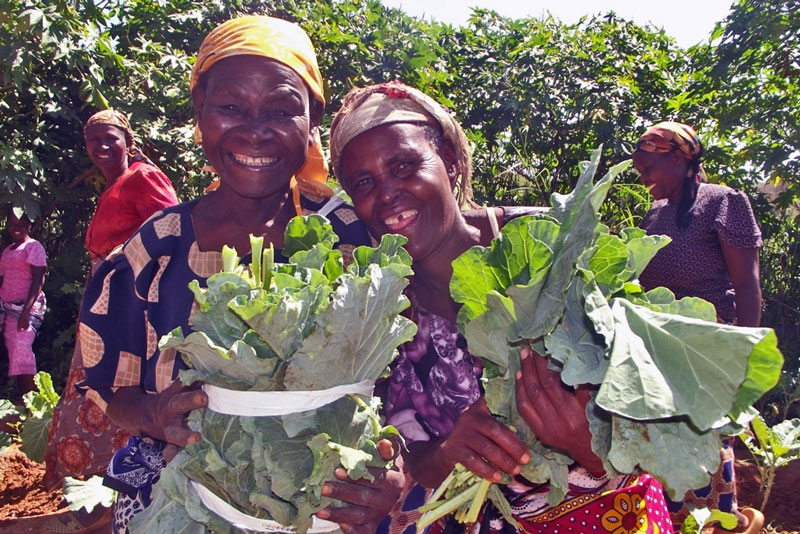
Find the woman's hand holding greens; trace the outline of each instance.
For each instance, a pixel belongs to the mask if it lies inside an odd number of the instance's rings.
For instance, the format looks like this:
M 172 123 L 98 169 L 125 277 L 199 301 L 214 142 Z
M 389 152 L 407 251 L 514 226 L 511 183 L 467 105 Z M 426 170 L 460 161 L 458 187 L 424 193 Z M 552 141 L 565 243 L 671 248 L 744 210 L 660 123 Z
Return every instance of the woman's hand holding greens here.
M 544 444 L 564 452 L 593 474 L 604 472 L 602 461 L 591 449 L 591 435 L 586 414 L 586 405 L 590 399 L 589 390 L 580 388 L 571 391 L 565 387 L 558 372 L 548 369 L 547 360 L 526 347 L 520 352 L 521 368 L 516 377 L 516 388 L 517 410 L 534 433 Z

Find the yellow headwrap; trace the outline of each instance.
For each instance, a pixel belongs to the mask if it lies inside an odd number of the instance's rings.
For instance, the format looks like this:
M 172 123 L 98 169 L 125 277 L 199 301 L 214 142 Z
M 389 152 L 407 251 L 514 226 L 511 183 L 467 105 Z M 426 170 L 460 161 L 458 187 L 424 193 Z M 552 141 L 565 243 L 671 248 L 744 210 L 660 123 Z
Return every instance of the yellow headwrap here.
M 692 162 L 696 162 L 698 170 L 696 178 L 700 181 L 707 181 L 705 171 L 700 163 L 704 150 L 698 135 L 692 127 L 682 123 L 670 121 L 664 121 L 649 128 L 637 141 L 636 150 L 658 153 L 667 153 L 675 151 Z
M 276 60 L 290 68 L 302 78 L 312 94 L 321 104 L 325 104 L 322 80 L 318 67 L 314 47 L 304 30 L 295 24 L 284 20 L 266 16 L 246 16 L 230 20 L 218 26 L 208 34 L 201 45 L 191 74 L 190 88 L 194 89 L 204 74 L 219 60 L 238 55 L 254 55 Z M 319 196 L 331 196 L 334 192 L 325 184 L 327 177 L 327 163 L 322 153 L 320 139 L 318 134 L 313 146 L 309 148 L 306 162 L 292 180 L 293 199 L 297 213 L 301 213 L 298 189 Z M 200 132 L 195 128 L 195 141 L 201 142 Z

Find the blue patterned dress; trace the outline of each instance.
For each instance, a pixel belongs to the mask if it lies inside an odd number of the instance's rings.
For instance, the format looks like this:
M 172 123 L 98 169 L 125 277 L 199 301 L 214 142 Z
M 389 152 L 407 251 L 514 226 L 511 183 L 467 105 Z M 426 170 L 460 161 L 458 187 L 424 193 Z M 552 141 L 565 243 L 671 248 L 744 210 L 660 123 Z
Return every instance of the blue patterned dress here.
M 166 389 L 186 366 L 174 349 L 161 352 L 158 347 L 159 339 L 179 326 L 187 336 L 191 331 L 189 322 L 194 306 L 194 297 L 187 284 L 196 279 L 204 287 L 208 277 L 222 270 L 221 251 L 200 251 L 197 243 L 191 213 L 197 199 L 158 211 L 119 249 L 111 254 L 96 271 L 85 292 L 80 322 L 80 333 L 86 379 L 77 386 L 104 410 L 118 387 L 139 386 L 148 392 L 157 393 Z M 141 437 L 133 437 L 117 452 L 109 466 L 104 483 L 120 493 L 114 519 L 114 532 L 124 532 L 131 517 L 149 505 L 151 490 L 165 464 L 162 453 L 165 443 Z M 304 214 L 321 212 L 328 218 L 340 240 L 337 246 L 347 262 L 355 246 L 372 244 L 370 236 L 351 208 L 344 203 L 317 197 L 301 196 Z M 287 261 L 277 250 L 276 261 Z

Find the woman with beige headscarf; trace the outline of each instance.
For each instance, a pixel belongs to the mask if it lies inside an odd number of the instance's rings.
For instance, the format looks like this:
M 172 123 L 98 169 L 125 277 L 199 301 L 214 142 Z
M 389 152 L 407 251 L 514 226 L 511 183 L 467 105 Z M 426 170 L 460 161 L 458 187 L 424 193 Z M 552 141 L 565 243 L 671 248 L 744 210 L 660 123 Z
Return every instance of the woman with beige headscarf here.
M 192 97 L 196 112 L 196 137 L 220 179 L 217 189 L 201 197 L 168 209 L 147 221 L 123 248 L 100 266 L 86 292 L 80 327 L 87 380 L 80 386 L 109 416 L 135 436 L 116 455 L 105 478 L 119 493 L 113 531 L 125 532 L 129 518 L 150 503 L 150 493 L 164 463 L 182 447 L 199 439 L 199 433 L 191 431 L 184 420 L 188 411 L 205 406 L 208 399 L 200 389 L 186 390 L 175 379 L 185 363 L 173 350 L 159 351 L 159 338 L 178 327 L 188 336 L 194 297 L 187 284 L 196 279 L 203 285 L 209 276 L 221 270 L 223 244 L 235 248 L 241 257 L 250 252 L 249 234 L 263 237 L 277 248 L 276 261 L 280 261 L 286 223 L 296 215 L 324 210 L 340 240 L 339 247 L 346 256 L 355 246 L 369 243 L 369 236 L 350 208 L 329 199 L 331 192 L 324 184 L 327 173 L 320 151 L 318 128 L 324 105 L 322 82 L 311 42 L 299 25 L 261 15 L 230 20 L 214 29 L 203 41 L 191 77 Z M 331 484 L 329 496 L 362 506 L 328 508 L 325 515 L 334 522 L 348 523 L 348 532 L 372 532 L 397 496 L 365 502 L 366 485 L 342 490 L 342 485 Z M 393 489 L 396 481 L 384 480 Z
M 621 475 L 605 474 L 603 463 L 592 450 L 586 411 L 589 389 L 566 390 L 546 359 L 532 356 L 529 349 L 523 349 L 515 396 L 519 413 L 541 441 L 575 459 L 569 473 L 569 495 L 556 507 L 547 502 L 548 484 L 533 484 L 520 475 L 523 465 L 531 462 L 528 447 L 507 427 L 492 417 L 482 392 L 480 359 L 473 357 L 455 321 L 460 307 L 449 294 L 454 260 L 474 245 L 488 246 L 504 224 L 514 217 L 542 209 L 497 207 L 462 212 L 469 205 L 470 153 L 466 138 L 452 115 L 429 96 L 401 83 L 395 82 L 351 90 L 331 126 L 331 156 L 336 176 L 350 196 L 356 212 L 375 237 L 395 232 L 407 237 L 406 249 L 412 257 L 414 274 L 409 287 L 411 317 L 419 328 L 414 339 L 401 347 L 383 395 L 385 417 L 405 438 L 409 453 L 405 457 L 415 481 L 428 488 L 435 488 L 450 474 L 457 463 L 488 481 L 514 480 L 503 486 L 521 533 L 587 532 L 614 533 L 633 531 L 645 533 L 671 532 L 660 484 L 647 474 Z M 474 531 L 496 534 L 515 530 L 493 506 L 485 506 Z M 431 526 L 431 532 L 457 532 L 462 526 L 451 523 Z

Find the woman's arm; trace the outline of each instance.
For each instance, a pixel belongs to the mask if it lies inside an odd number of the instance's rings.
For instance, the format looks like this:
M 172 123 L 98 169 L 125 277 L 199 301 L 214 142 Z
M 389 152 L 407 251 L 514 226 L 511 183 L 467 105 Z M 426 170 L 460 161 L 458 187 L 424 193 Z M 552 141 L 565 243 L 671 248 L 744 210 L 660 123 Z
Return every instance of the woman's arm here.
M 720 240 L 721 247 L 727 270 L 735 291 L 736 324 L 740 326 L 756 327 L 760 326 L 761 304 L 760 274 L 758 248 L 739 248 L 727 244 Z
M 27 330 L 30 325 L 30 312 L 42 288 L 46 270 L 46 266 L 37 266 L 31 265 L 31 284 L 28 293 L 24 302 L 23 309 L 18 319 L 17 328 L 20 330 Z

